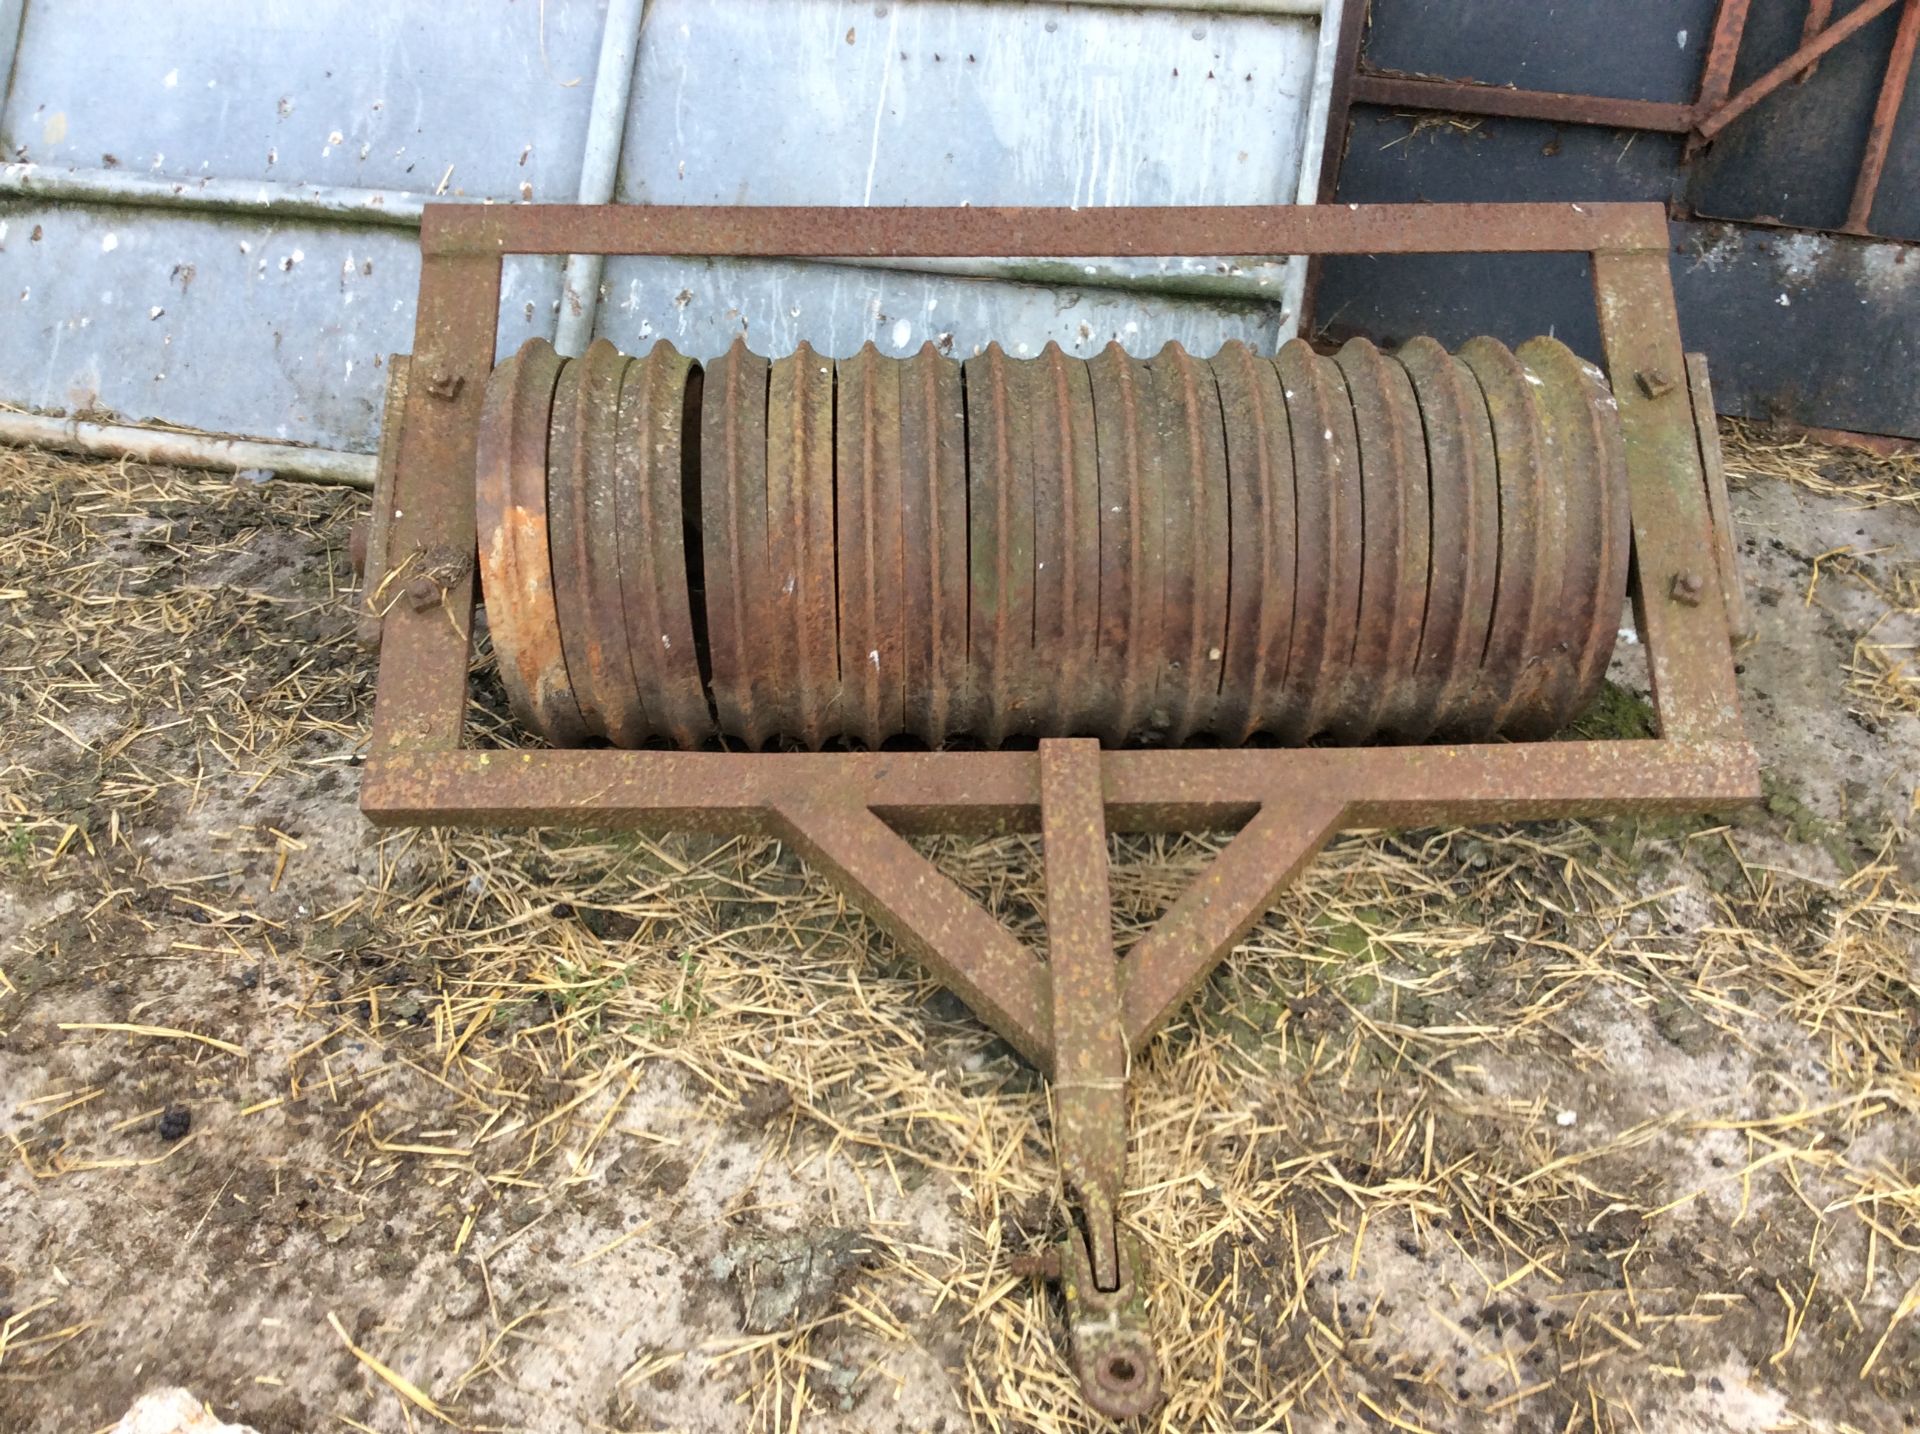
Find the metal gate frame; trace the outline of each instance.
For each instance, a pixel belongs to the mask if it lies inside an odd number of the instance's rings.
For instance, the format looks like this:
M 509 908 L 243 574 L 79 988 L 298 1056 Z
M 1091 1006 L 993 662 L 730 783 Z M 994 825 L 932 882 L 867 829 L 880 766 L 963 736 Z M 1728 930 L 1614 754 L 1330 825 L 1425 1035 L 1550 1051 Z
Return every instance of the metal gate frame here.
M 1739 721 L 1729 623 L 1730 535 L 1716 519 L 1668 270 L 1666 217 L 1658 204 L 1069 209 L 428 207 L 415 350 L 376 510 L 377 539 L 366 583 L 383 628 L 373 735 L 362 778 L 361 810 L 380 826 L 581 827 L 771 835 L 791 844 L 1052 1081 L 1054 1145 L 1074 1225 L 1045 1272 L 1063 1277 L 1075 1366 L 1092 1406 L 1117 1418 L 1145 1412 L 1160 1399 L 1161 1375 L 1147 1324 L 1143 1250 L 1123 1224 L 1128 1064 L 1330 838 L 1342 829 L 1636 812 L 1691 813 L 1758 799 L 1758 763 Z M 1092 739 L 1043 739 L 1036 751 L 763 753 L 652 751 L 477 750 L 463 746 L 475 595 L 475 442 L 493 347 L 504 256 L 576 253 L 808 258 L 1202 256 L 1420 252 L 1588 253 L 1607 364 L 1624 438 L 1632 514 L 1634 612 L 1650 665 L 1658 735 L 1650 740 L 1374 748 L 1105 751 Z M 1040 831 L 1043 841 L 1050 955 L 1044 963 L 907 843 L 904 833 Z M 1239 833 L 1131 950 L 1115 957 L 1108 894 L 1108 832 L 1236 829 Z
M 1752 0 L 1720 0 L 1693 103 L 1673 103 L 1514 88 L 1464 80 L 1382 73 L 1365 68 L 1361 40 L 1368 6 L 1358 0 L 1343 18 L 1333 114 L 1324 151 L 1322 199 L 1328 199 L 1345 145 L 1349 103 L 1367 103 L 1391 108 L 1543 120 L 1684 135 L 1688 157 L 1784 85 L 1811 76 L 1822 58 L 1896 5 L 1904 5 L 1876 98 L 1845 220 L 1828 232 L 1870 237 L 1872 211 L 1920 39 L 1920 0 L 1865 0 L 1838 21 L 1832 21 L 1833 0 L 1809 0 L 1800 46 L 1736 93 L 1732 89 L 1735 65 Z

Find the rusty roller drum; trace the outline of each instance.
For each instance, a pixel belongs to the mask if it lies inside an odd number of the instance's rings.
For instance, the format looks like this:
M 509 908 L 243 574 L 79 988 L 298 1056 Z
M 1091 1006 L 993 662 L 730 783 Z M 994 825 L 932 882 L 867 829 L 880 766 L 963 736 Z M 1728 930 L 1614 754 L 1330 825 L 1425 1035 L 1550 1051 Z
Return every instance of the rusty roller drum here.
M 1092 735 L 1111 745 L 1476 740 L 1548 736 L 1591 701 L 1612 649 L 1629 573 L 1627 492 L 1617 411 L 1600 373 L 1551 338 L 1509 348 L 1481 337 L 1452 354 L 1428 338 L 1387 353 L 1360 339 L 1325 357 L 1296 339 L 1268 358 L 1236 343 L 1203 361 L 1172 345 L 1144 360 L 1113 346 L 1094 358 L 1011 356 L 997 345 L 961 363 L 927 349 L 900 360 L 872 348 L 836 361 L 805 347 L 771 362 L 739 344 L 701 369 L 663 343 L 632 359 L 602 341 L 570 361 L 536 339 L 495 371 L 486 394 L 476 472 L 482 588 L 499 671 L 516 719 L 554 745 L 802 747 L 1027 743 L 1047 735 Z

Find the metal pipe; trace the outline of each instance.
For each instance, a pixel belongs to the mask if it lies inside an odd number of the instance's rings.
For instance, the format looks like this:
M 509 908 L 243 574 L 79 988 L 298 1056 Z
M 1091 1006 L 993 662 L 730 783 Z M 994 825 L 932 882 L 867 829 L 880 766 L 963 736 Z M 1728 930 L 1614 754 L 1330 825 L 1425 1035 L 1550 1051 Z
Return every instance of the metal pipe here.
M 99 423 L 0 410 L 0 442 L 12 445 L 30 445 L 89 456 L 119 458 L 160 465 L 240 471 L 251 469 L 269 470 L 279 478 L 352 487 L 370 492 L 375 485 L 376 457 L 333 450 L 224 438 L 196 432 Z
M 973 258 L 839 258 L 820 262 L 831 266 L 997 280 L 1062 288 L 1120 288 L 1136 293 L 1151 293 L 1248 303 L 1287 304 L 1292 262 L 1237 256 L 1201 259 L 1182 258 L 1128 259 L 1088 256 L 1064 260 Z
M 0 110 L 4 110 L 5 102 L 11 99 L 12 86 L 17 64 L 20 40 L 24 27 L 26 0 L 0 0 L 0 70 L 4 75 L 4 81 L 0 83 Z
M 28 163 L 10 163 L 0 167 L 0 192 L 62 200 L 334 220 L 417 228 L 429 196 L 415 192 L 211 178 L 184 180 L 98 168 L 58 168 Z
M 578 198 L 581 204 L 605 204 L 613 200 L 645 10 L 645 0 L 609 0 L 583 153 Z M 578 356 L 590 342 L 595 324 L 604 257 L 596 254 L 569 255 L 562 276 L 560 309 L 554 345 L 563 356 Z

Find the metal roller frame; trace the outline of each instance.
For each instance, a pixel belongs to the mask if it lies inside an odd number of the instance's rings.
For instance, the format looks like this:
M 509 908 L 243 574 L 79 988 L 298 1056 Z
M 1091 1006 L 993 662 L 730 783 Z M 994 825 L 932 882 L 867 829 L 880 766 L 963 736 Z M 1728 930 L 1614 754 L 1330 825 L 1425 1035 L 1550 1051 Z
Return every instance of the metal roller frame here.
M 1704 376 L 1691 374 L 1680 340 L 1668 268 L 1666 219 L 1660 205 L 1519 204 L 1051 210 L 493 206 L 428 206 L 424 217 L 416 344 L 398 432 L 389 431 L 366 587 L 383 627 L 374 728 L 362 779 L 361 810 L 379 826 L 584 827 L 770 835 L 788 841 L 1054 1083 L 1055 1144 L 1074 1221 L 1052 1268 L 1064 1282 L 1074 1364 L 1093 1407 L 1119 1417 L 1153 1408 L 1162 1384 L 1145 1313 L 1144 1254 L 1115 1209 L 1124 1184 L 1126 1065 L 1330 838 L 1344 828 L 1722 809 L 1760 797 L 1757 761 L 1740 724 L 1727 612 L 1738 600 L 1709 425 L 1695 422 Z M 608 254 L 812 258 L 1211 256 L 1420 252 L 1588 253 L 1603 343 L 1627 458 L 1635 614 L 1650 663 L 1658 736 L 1641 741 L 1243 750 L 1102 750 L 1095 739 L 1047 739 L 1029 751 L 776 753 L 468 749 L 463 743 L 474 602 L 475 448 L 493 353 L 502 261 L 507 254 Z M 901 833 L 1039 831 L 1043 838 L 1051 962 L 1044 964 L 906 843 Z M 1114 952 L 1107 902 L 1107 832 L 1238 828 L 1238 834 L 1151 929 L 1123 954 Z M 935 480 L 908 515 L 915 533 L 955 519 Z M 904 460 L 933 479 L 938 459 L 906 433 Z M 1471 378 L 1430 360 L 1413 378 L 1427 387 Z M 909 660 L 941 662 L 950 624 L 940 625 L 935 651 Z M 939 601 L 959 577 L 951 572 L 928 589 Z M 831 543 L 831 531 L 808 522 L 807 540 Z

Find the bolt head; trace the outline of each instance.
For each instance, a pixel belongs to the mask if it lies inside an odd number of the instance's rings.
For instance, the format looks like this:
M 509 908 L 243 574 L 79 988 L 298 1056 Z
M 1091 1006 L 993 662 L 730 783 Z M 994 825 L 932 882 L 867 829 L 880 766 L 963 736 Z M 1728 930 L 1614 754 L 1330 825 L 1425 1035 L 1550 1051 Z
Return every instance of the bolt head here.
M 1015 1255 L 1010 1262 L 1011 1271 L 1016 1278 L 1058 1281 L 1062 1273 L 1062 1263 L 1058 1251 L 1050 1250 L 1036 1254 L 1031 1253 Z

